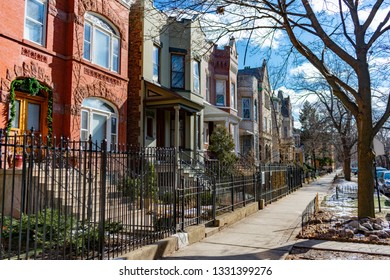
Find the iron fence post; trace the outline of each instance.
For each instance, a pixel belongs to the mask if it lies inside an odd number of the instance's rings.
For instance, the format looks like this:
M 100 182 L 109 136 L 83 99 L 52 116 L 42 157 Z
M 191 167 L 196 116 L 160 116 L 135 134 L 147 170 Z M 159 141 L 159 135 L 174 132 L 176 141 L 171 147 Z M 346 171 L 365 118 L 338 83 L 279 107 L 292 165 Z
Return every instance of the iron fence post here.
M 212 184 L 212 214 L 213 223 L 215 222 L 216 218 L 216 211 L 217 207 L 216 202 L 217 204 L 216 193 L 216 179 L 214 176 L 212 179 L 213 186 Z
M 198 177 L 197 177 L 196 181 L 197 187 L 197 200 L 196 198 L 197 206 L 197 218 L 196 220 L 199 225 L 201 221 L 201 190 L 200 181 Z
M 99 258 L 101 261 L 104 257 L 105 243 L 105 215 L 106 209 L 105 205 L 106 201 L 106 180 L 107 176 L 106 172 L 107 166 L 107 140 L 103 140 L 102 143 L 102 147 L 101 170 L 101 175 L 100 173 L 101 180 L 100 185 L 101 183 L 100 192 L 100 207 L 99 230 Z
M 243 187 L 242 192 L 243 190 L 243 205 L 245 208 L 246 204 L 246 195 L 245 197 L 246 191 L 246 184 L 245 175 L 242 175 Z
M 231 210 L 234 211 L 234 175 L 231 175 L 231 185 L 230 183 L 231 187 Z

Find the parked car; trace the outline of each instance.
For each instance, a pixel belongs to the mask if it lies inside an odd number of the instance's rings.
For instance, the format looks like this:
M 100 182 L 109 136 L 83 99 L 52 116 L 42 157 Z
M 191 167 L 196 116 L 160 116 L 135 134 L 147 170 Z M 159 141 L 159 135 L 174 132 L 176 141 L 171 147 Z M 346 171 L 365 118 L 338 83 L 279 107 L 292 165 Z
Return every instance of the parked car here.
M 376 174 L 378 179 L 379 179 L 384 171 L 390 171 L 386 169 L 387 168 L 381 167 L 376 167 Z
M 379 186 L 378 187 L 381 192 L 386 195 L 389 194 L 390 194 L 390 171 L 384 171 L 381 175 L 381 177 L 379 177 L 378 182 Z
M 356 167 L 351 167 L 351 172 L 355 175 L 359 174 L 358 173 L 358 168 Z

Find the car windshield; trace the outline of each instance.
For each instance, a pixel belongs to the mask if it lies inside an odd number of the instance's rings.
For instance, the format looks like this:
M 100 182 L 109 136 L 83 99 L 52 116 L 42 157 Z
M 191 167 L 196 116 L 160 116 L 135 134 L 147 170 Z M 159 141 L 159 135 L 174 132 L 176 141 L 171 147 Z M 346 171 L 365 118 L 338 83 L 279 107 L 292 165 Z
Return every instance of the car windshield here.
M 390 173 L 385 173 L 384 175 L 384 179 L 390 179 Z

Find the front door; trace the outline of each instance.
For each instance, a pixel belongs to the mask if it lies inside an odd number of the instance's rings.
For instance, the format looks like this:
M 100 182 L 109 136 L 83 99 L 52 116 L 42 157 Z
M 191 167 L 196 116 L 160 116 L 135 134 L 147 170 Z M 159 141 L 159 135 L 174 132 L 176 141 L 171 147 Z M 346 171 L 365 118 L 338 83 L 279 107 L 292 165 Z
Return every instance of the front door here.
M 14 131 L 18 134 L 22 134 L 31 130 L 32 129 L 37 133 L 43 133 L 43 129 L 45 124 L 44 119 L 45 114 L 44 111 L 47 106 L 43 106 L 46 104 L 46 100 L 44 97 L 36 96 L 30 96 L 26 94 L 22 93 L 17 93 L 14 104 L 15 116 L 12 123 L 12 131 Z
M 92 124 L 91 122 L 92 140 L 93 142 L 100 146 L 103 140 L 106 139 L 107 133 L 107 120 L 109 116 L 96 113 L 92 113 Z

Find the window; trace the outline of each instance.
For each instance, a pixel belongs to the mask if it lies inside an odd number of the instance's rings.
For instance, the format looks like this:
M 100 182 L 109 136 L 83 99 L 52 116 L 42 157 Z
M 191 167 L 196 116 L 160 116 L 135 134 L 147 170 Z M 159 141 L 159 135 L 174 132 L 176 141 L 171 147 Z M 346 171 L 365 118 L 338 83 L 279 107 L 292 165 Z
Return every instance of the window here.
M 226 81 L 224 80 L 216 80 L 216 105 L 219 106 L 225 106 L 225 102 L 226 88 Z
M 268 118 L 264 117 L 263 126 L 263 131 L 266 132 L 268 131 L 267 127 L 268 121 L 267 123 L 267 119 Z
M 206 77 L 206 101 L 210 102 L 210 77 L 208 74 Z
M 196 59 L 193 63 L 193 84 L 195 94 L 200 92 L 200 72 L 199 68 L 200 64 L 198 60 L 197 62 Z
M 24 36 L 26 39 L 36 43 L 40 45 L 44 45 L 45 37 L 46 13 L 46 0 L 27 0 L 26 2 L 25 19 Z
M 113 29 L 109 23 L 99 17 L 95 16 L 90 13 L 85 13 L 84 34 L 84 52 L 83 56 L 86 60 L 115 72 L 119 72 L 119 56 L 120 48 L 119 39 L 120 39 L 117 31 Z
M 251 102 L 250 98 L 242 98 L 242 105 L 243 115 L 243 119 L 250 120 L 251 118 L 251 111 L 250 113 L 251 107 Z
M 80 137 L 82 141 L 87 141 L 91 134 L 93 142 L 97 144 L 100 147 L 102 141 L 106 139 L 108 146 L 117 144 L 117 132 L 118 134 L 117 116 L 116 112 L 113 107 L 105 101 L 94 97 L 90 97 L 85 99 L 82 103 L 81 118 L 81 130 Z
M 236 108 L 235 103 L 235 84 L 233 83 L 231 83 L 230 88 L 231 99 L 230 103 L 230 107 L 234 109 Z
M 257 123 L 258 119 L 258 107 L 257 100 L 255 100 L 254 103 L 254 119 Z
M 15 104 L 14 102 L 15 110 L 15 117 L 12 123 L 12 130 L 17 132 L 19 134 L 23 133 L 32 129 L 37 132 L 41 132 L 44 124 L 44 116 L 45 116 L 43 112 L 44 108 L 47 108 L 46 99 L 40 96 L 33 96 L 23 93 L 16 93 Z
M 184 89 L 184 56 L 182 55 L 172 54 L 171 59 L 171 87 L 174 88 Z
M 159 83 L 160 81 L 160 47 L 159 47 L 155 45 L 153 47 L 153 81 Z

